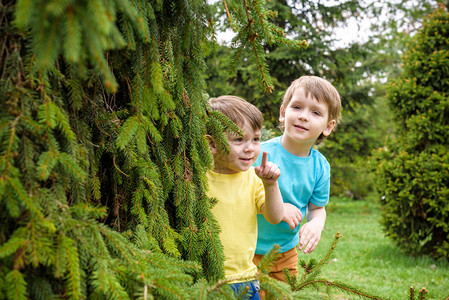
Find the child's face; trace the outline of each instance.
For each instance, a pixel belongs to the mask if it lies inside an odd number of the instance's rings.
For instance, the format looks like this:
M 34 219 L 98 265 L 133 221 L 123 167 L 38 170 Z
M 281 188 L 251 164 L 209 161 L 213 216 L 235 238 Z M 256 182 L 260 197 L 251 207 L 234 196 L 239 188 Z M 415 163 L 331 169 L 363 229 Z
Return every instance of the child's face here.
M 227 174 L 232 174 L 248 170 L 256 160 L 260 152 L 261 131 L 259 130 L 255 131 L 249 123 L 245 121 L 245 124 L 241 128 L 245 134 L 243 138 L 232 134 L 227 134 L 230 151 L 230 155 L 223 154 L 216 149 L 213 151 L 214 157 L 214 171 L 218 173 Z
M 282 106 L 280 110 L 280 122 L 284 122 L 284 136 L 292 145 L 296 144 L 306 146 L 311 148 L 322 133 L 326 136 L 330 134 L 335 126 L 336 122 L 335 120 L 328 120 L 329 116 L 327 103 L 322 102 L 318 102 L 318 100 L 310 94 L 306 97 L 305 92 L 303 88 L 298 88 L 293 95 L 291 101 L 284 107 Z

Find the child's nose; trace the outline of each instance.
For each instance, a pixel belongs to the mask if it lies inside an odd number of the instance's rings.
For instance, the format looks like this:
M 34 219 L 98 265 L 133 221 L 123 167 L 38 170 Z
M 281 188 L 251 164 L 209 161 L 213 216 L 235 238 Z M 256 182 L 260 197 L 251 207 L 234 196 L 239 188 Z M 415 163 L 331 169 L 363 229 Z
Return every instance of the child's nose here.
M 308 114 L 307 110 L 303 109 L 305 110 L 303 110 L 299 113 L 298 118 L 304 120 L 308 120 Z
M 248 142 L 245 147 L 245 151 L 254 151 L 255 147 L 255 146 L 252 142 Z

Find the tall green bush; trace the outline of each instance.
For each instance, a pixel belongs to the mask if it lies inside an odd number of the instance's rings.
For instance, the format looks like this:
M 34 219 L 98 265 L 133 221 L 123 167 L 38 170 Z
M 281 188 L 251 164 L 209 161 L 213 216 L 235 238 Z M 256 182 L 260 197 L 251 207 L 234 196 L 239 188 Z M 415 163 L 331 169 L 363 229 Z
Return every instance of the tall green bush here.
M 390 138 L 386 147 L 378 150 L 374 157 L 375 168 L 377 180 L 377 188 L 382 196 L 381 203 L 383 207 L 382 222 L 385 232 L 399 245 L 405 250 L 414 254 L 426 254 L 436 257 L 449 259 L 449 93 L 449 17 L 447 8 L 442 6 L 425 20 L 422 28 L 413 38 L 403 56 L 403 71 L 399 77 L 389 83 L 387 99 L 394 116 L 395 136 Z

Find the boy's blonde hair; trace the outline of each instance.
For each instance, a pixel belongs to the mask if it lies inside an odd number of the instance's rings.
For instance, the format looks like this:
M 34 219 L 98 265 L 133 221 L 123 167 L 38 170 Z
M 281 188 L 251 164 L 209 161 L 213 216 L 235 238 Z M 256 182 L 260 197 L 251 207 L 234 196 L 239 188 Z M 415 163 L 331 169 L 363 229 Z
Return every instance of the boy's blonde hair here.
M 247 120 L 254 130 L 259 130 L 262 128 L 263 120 L 263 116 L 261 112 L 257 107 L 243 99 L 239 97 L 230 95 L 224 95 L 219 97 L 210 99 L 209 102 L 210 105 L 213 110 L 219 111 L 233 121 L 237 126 L 242 127 Z
M 286 91 L 283 97 L 282 105 L 285 109 L 288 105 L 297 89 L 303 88 L 305 93 L 306 97 L 310 94 L 319 102 L 323 102 L 327 105 L 328 109 L 328 121 L 335 120 L 336 124 L 335 127 L 339 123 L 341 115 L 341 100 L 340 96 L 338 92 L 332 84 L 328 81 L 322 78 L 315 76 L 301 76 L 301 77 L 293 81 L 289 87 Z M 322 142 L 326 138 L 322 133 L 315 143 L 317 145 Z M 281 124 L 281 129 L 284 130 L 283 125 L 285 124 Z

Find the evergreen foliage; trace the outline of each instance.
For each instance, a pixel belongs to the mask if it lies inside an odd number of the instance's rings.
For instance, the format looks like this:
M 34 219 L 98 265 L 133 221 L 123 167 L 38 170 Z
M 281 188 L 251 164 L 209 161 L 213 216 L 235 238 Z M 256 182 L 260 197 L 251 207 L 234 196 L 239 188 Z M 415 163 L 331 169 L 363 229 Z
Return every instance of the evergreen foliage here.
M 221 243 L 218 238 L 218 226 L 210 210 L 212 203 L 204 194 L 206 183 L 204 173 L 213 163 L 204 137 L 208 114 L 203 93 L 204 82 L 199 74 L 204 67 L 202 55 L 205 35 L 209 33 L 208 6 L 201 2 L 93 1 L 80 2 L 64 1 L 6 1 L 0 6 L 2 44 L 1 53 L 0 200 L 2 226 L 0 230 L 0 298 L 17 299 L 27 298 L 36 299 L 68 298 L 79 299 L 123 299 L 143 297 L 190 298 L 196 286 L 215 281 L 223 275 Z M 215 293 L 206 289 L 205 296 Z
M 212 19 L 206 1 L 44 1 L 8 0 L 0 5 L 1 60 L 0 79 L 0 215 L 0 299 L 51 299 L 55 298 L 92 299 L 164 298 L 229 297 L 232 293 L 220 279 L 223 275 L 223 255 L 218 225 L 210 209 L 214 202 L 206 196 L 206 171 L 213 165 L 205 135 L 208 129 L 221 136 L 223 127 L 236 128 L 222 117 L 208 110 L 203 77 L 205 48 L 208 37 L 213 37 Z M 272 13 L 264 9 L 264 1 L 245 1 L 240 8 L 243 13 L 234 17 L 235 25 L 245 31 L 239 36 L 242 46 L 237 48 L 254 62 L 268 90 L 270 79 L 259 42 L 296 44 L 287 40 L 276 27 L 266 21 Z
M 383 196 L 381 202 L 384 207 L 382 222 L 386 233 L 405 251 L 415 254 L 428 254 L 434 257 L 449 259 L 449 208 L 447 200 L 449 193 L 449 134 L 449 99 L 447 91 L 449 90 L 449 18 L 447 7 L 442 6 L 427 18 L 418 34 L 414 37 L 403 57 L 403 70 L 400 76 L 389 84 L 387 97 L 393 114 L 396 127 L 395 136 L 390 139 L 386 147 L 378 150 L 374 158 L 378 190 Z
M 276 25 L 273 21 L 277 16 L 277 11 L 268 10 L 266 1 L 234 0 L 223 0 L 229 26 L 238 34 L 233 38 L 231 47 L 232 51 L 232 57 L 230 61 L 230 66 L 231 74 L 236 74 L 238 69 L 243 65 L 248 68 L 248 72 L 252 74 L 258 74 L 257 82 L 261 83 L 264 91 L 270 94 L 275 88 L 268 70 L 268 63 L 266 57 L 266 47 L 272 47 L 279 45 L 297 50 L 300 48 L 306 48 L 309 44 L 304 40 L 296 39 L 292 40 L 287 38 L 285 29 Z

